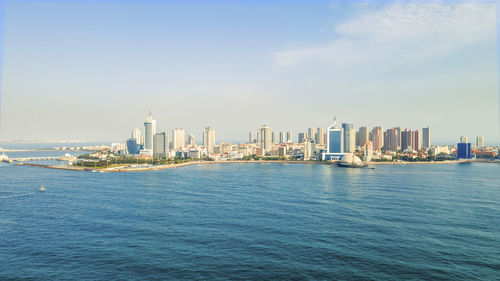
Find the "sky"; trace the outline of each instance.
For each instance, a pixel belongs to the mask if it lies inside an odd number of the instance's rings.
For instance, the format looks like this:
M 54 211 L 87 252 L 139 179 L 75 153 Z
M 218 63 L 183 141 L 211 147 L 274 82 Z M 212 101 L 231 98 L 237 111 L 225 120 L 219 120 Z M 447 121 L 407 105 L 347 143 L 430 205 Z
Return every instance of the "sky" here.
M 355 127 L 366 126 L 400 127 L 414 129 L 430 126 L 433 144 L 456 143 L 460 136 L 484 136 L 487 144 L 500 144 L 497 26 L 497 10 L 494 1 L 140 1 L 6 1 L 0 13 L 3 18 L 1 101 L 0 139 L 16 139 L 110 141 L 126 141 L 134 127 L 143 129 L 143 123 L 150 109 L 160 132 L 183 127 L 200 142 L 203 127 L 215 127 L 217 141 L 244 141 L 264 123 L 278 131 L 292 131 L 295 138 L 310 127 L 326 127 L 332 123 L 334 115 L 341 122 L 353 123 Z

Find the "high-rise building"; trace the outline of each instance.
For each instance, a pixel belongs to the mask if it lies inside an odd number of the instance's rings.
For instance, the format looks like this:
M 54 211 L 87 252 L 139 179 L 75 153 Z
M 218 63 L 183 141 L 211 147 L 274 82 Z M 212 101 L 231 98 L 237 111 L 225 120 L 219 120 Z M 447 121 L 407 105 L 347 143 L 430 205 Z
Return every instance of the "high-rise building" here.
M 476 146 L 479 147 L 484 147 L 485 145 L 484 136 L 478 136 L 476 140 Z
M 460 143 L 468 143 L 468 137 L 466 136 L 461 136 L 460 139 Z
M 185 130 L 182 128 L 176 128 L 173 130 L 172 137 L 172 148 L 175 150 L 181 149 L 185 147 L 185 143 L 186 139 L 185 134 Z
M 293 142 L 292 133 L 293 132 L 288 131 L 287 134 L 286 141 L 287 143 L 291 143 Z
M 315 140 L 316 138 L 315 128 L 308 128 L 307 137 L 308 138 L 312 140 Z
M 425 149 L 429 148 L 431 145 L 431 135 L 430 128 L 429 126 L 427 127 L 422 129 L 422 148 Z
M 344 153 L 344 149 L 343 151 L 344 145 L 343 128 L 337 124 L 336 118 L 334 118 L 334 122 L 327 130 L 327 153 Z
M 137 144 L 141 144 L 141 130 L 140 132 L 139 128 L 134 128 L 132 132 L 132 134 L 131 138 L 135 139 Z
M 304 156 L 303 155 L 303 160 L 309 160 L 311 159 L 312 151 L 312 144 L 311 140 L 307 139 L 304 142 L 304 148 L 303 152 Z
M 383 128 L 379 126 L 373 128 L 370 135 L 370 140 L 372 141 L 373 145 L 373 150 L 376 151 L 380 151 L 382 148 L 384 144 L 383 141 Z
M 413 145 L 412 142 L 412 138 L 411 131 L 407 129 L 403 129 L 405 130 L 401 132 L 401 150 L 403 150 L 412 149 Z
M 144 149 L 147 150 L 153 151 L 153 136 L 155 135 L 156 131 L 156 121 L 152 118 L 151 111 L 144 122 L 145 132 Z
M 474 158 L 474 156 L 471 151 L 471 143 L 462 143 L 462 142 L 457 144 L 457 159 L 470 159 Z
M 281 144 L 286 143 L 285 134 L 285 132 L 281 131 L 279 134 L 279 143 Z
M 302 143 L 306 140 L 307 136 L 305 133 L 298 133 L 298 142 L 301 143 Z
M 418 130 L 413 130 L 415 131 L 411 131 L 412 145 L 412 150 L 417 151 L 421 150 L 421 144 L 420 135 L 420 131 Z
M 253 132 L 249 132 L 249 139 L 248 143 L 254 143 L 254 136 Z
M 366 142 L 370 141 L 370 137 L 369 130 L 367 126 L 362 126 L 364 127 L 360 127 L 358 133 L 359 140 L 358 141 L 358 145 L 362 147 L 366 144 Z
M 140 152 L 140 144 L 138 144 L 135 138 L 131 138 L 126 141 L 127 149 L 127 150 L 129 154 L 139 154 Z
M 276 132 L 272 132 L 272 142 L 273 144 L 277 144 L 278 142 L 278 137 Z
M 193 134 L 189 134 L 188 137 L 188 142 L 189 146 L 195 146 L 195 138 Z
M 316 139 L 316 144 L 323 145 L 325 145 L 326 141 L 325 140 L 325 132 L 324 128 L 317 128 Z
M 214 153 L 215 151 L 215 129 L 214 129 L 210 127 L 206 127 L 203 131 L 203 146 L 207 149 L 207 153 Z
M 259 130 L 260 139 L 259 146 L 262 150 L 263 155 L 264 154 L 272 150 L 272 145 L 273 147 L 272 140 L 272 130 L 269 126 L 265 125 L 263 125 Z
M 395 133 L 397 136 L 397 148 L 400 149 L 401 149 L 401 127 L 394 127 L 393 130 L 394 128 L 396 132 Z
M 355 152 L 355 130 L 353 125 L 348 123 L 342 123 L 342 126 L 344 135 L 344 141 L 343 139 L 344 145 L 344 152 Z
M 154 157 L 158 157 L 165 158 L 168 154 L 168 134 L 165 132 L 159 132 L 161 133 L 157 133 L 154 135 L 153 144 L 153 155 Z
M 383 147 L 385 151 L 395 151 L 399 150 L 398 141 L 399 140 L 400 140 L 399 134 L 399 130 L 396 128 L 391 128 L 393 129 L 389 129 L 384 132 L 384 145 Z

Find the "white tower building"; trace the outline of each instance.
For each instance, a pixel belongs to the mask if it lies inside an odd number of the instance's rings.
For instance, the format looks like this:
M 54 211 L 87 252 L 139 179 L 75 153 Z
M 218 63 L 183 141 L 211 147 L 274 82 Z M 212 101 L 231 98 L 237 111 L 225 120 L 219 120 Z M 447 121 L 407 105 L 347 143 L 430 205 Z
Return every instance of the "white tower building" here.
M 207 149 L 207 153 L 214 153 L 215 151 L 215 129 L 214 129 L 210 127 L 206 127 L 203 131 L 203 146 Z
M 153 147 L 153 138 L 156 133 L 156 121 L 152 118 L 151 111 L 144 122 L 145 129 L 144 148 L 146 150 L 150 150 L 152 153 Z

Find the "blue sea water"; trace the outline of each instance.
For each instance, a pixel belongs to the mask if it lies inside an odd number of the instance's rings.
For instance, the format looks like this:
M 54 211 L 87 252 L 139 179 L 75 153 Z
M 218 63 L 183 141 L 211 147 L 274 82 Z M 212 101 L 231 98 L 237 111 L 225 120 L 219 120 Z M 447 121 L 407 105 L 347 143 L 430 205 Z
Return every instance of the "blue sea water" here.
M 0 279 L 59 280 L 63 279 L 94 280 L 250 279 L 259 280 L 330 279 L 383 280 L 498 280 L 500 275 L 500 185 L 498 179 L 500 164 L 468 164 L 414 165 L 380 165 L 373 169 L 344 169 L 328 165 L 292 164 L 223 164 L 197 165 L 158 171 L 120 173 L 97 173 L 56 170 L 0 164 Z M 41 184 L 47 188 L 43 193 L 37 191 Z

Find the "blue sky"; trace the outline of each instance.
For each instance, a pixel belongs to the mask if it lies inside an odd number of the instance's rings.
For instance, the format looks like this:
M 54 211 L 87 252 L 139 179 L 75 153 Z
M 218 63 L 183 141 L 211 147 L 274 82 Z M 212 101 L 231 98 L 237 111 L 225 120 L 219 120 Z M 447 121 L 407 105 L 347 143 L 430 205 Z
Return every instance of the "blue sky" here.
M 246 140 L 249 129 L 254 131 L 264 123 L 279 131 L 284 130 L 297 133 L 311 127 L 327 127 L 335 114 L 340 121 L 371 126 L 421 128 L 430 124 L 434 142 L 455 142 L 460 135 L 484 135 L 487 143 L 499 143 L 498 60 L 496 28 L 496 7 L 489 2 L 427 1 L 423 2 L 393 1 L 380 2 L 304 1 L 103 1 L 6 1 L 5 5 L 1 127 L 0 138 L 76 139 L 93 140 L 124 140 L 134 127 L 142 128 L 142 123 L 150 108 L 161 131 L 183 126 L 200 140 L 202 127 L 213 126 L 219 140 Z

